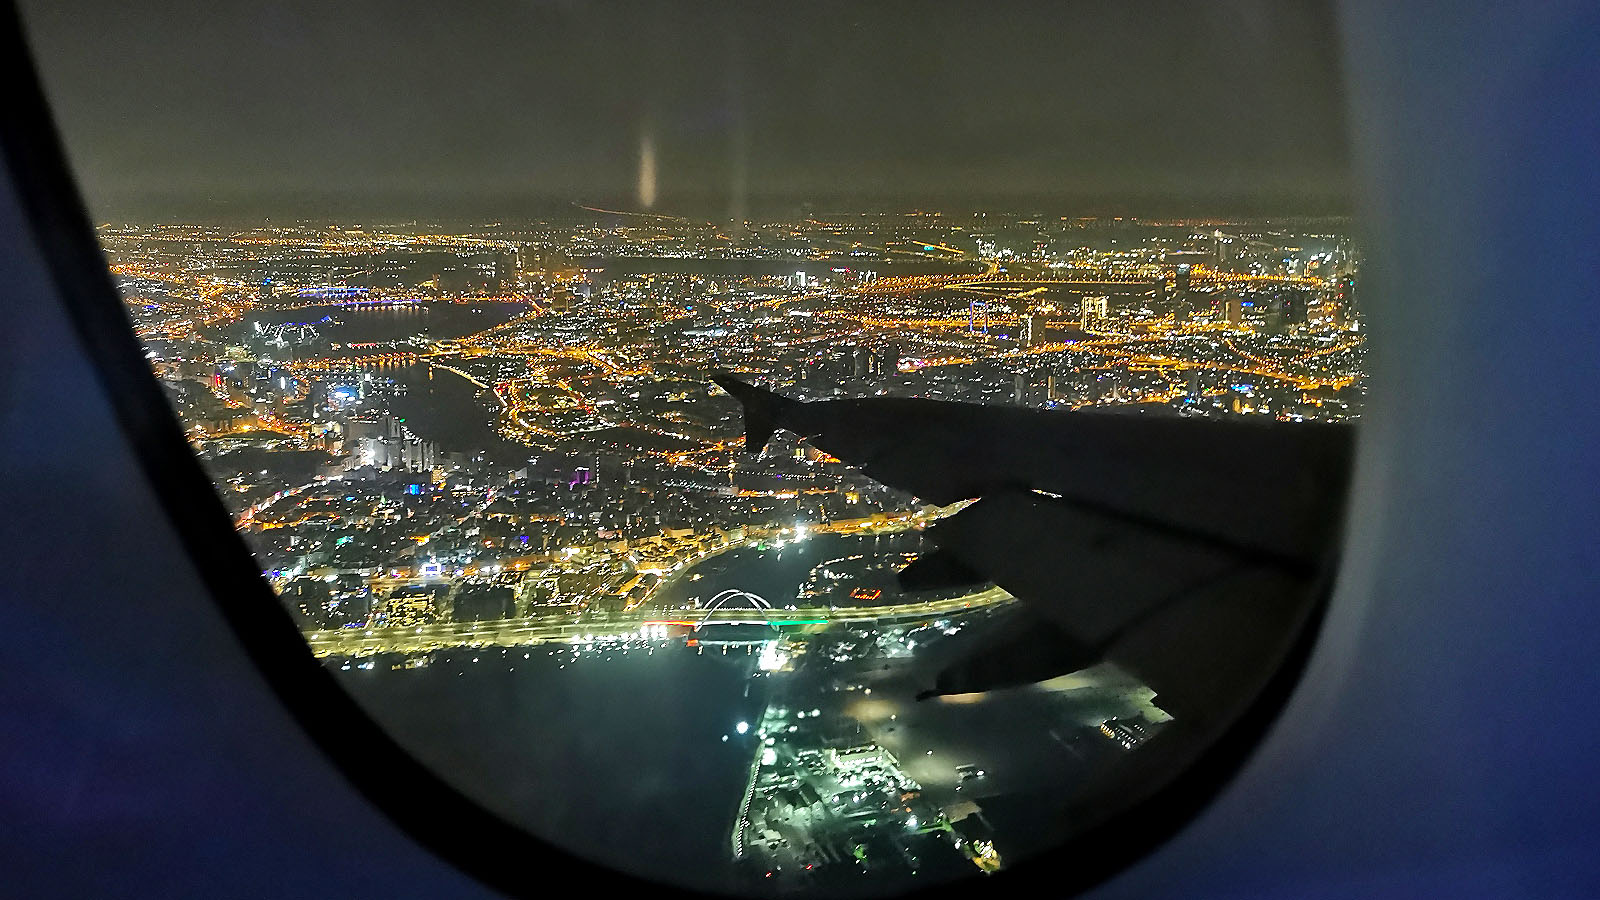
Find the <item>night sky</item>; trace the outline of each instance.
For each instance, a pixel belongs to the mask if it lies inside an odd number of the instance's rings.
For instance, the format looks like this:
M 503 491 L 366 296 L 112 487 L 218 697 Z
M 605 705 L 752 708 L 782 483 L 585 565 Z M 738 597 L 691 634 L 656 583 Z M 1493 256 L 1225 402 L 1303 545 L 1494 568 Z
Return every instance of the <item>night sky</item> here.
M 1343 212 L 1349 185 L 1336 26 L 1328 4 L 1245 0 L 1198 3 L 787 3 L 391 2 L 109 2 L 105 0 L 28 0 L 22 3 L 57 116 L 96 217 L 111 220 L 343 217 L 495 218 L 539 215 L 573 201 L 712 217 L 784 215 L 811 201 L 818 210 L 987 208 L 1060 213 Z

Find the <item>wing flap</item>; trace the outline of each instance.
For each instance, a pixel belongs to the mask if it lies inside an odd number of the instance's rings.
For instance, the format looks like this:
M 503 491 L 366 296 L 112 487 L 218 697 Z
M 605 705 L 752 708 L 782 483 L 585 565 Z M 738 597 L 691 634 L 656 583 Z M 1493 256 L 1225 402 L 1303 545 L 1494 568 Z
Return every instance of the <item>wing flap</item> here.
M 1026 602 L 1038 614 L 1084 645 L 1103 646 L 1168 602 L 1252 561 L 1212 544 L 1025 491 L 995 492 L 928 530 L 927 535 L 951 564 L 980 574 Z

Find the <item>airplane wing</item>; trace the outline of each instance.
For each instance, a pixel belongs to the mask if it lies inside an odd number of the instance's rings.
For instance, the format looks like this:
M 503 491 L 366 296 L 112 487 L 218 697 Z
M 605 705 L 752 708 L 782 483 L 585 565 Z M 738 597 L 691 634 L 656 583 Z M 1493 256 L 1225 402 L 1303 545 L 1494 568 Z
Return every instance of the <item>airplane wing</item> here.
M 879 481 L 936 504 L 977 500 L 928 529 L 926 537 L 939 548 L 913 562 L 899 575 L 905 590 L 948 589 L 991 581 L 1022 600 L 1025 609 L 990 634 L 984 648 L 942 670 L 928 695 L 984 691 L 1041 681 L 1109 660 L 1156 689 L 1158 706 L 1190 723 L 1227 719 L 1277 669 L 1324 596 L 1336 546 L 1352 444 L 1352 430 L 1342 426 L 1050 411 L 890 398 L 800 402 L 719 373 L 713 379 L 744 406 L 747 452 L 759 453 L 776 430 L 785 429 Z

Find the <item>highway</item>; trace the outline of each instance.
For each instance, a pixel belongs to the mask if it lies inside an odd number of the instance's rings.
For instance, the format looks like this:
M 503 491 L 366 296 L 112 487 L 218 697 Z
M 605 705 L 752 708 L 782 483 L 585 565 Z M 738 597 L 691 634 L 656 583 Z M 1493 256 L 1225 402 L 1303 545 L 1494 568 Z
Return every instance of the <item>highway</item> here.
M 935 601 L 871 607 L 774 609 L 718 609 L 710 614 L 694 610 L 639 610 L 608 615 L 581 616 L 561 615 L 507 619 L 473 623 L 447 623 L 419 626 L 337 629 L 306 632 L 305 637 L 316 657 L 355 657 L 383 653 L 414 653 L 441 649 L 500 646 L 522 646 L 552 642 L 587 644 L 596 640 L 659 639 L 675 634 L 688 634 L 695 624 L 756 622 L 816 627 L 840 624 L 905 623 L 936 619 L 999 606 L 1015 600 L 1010 594 L 995 586 L 966 595 Z

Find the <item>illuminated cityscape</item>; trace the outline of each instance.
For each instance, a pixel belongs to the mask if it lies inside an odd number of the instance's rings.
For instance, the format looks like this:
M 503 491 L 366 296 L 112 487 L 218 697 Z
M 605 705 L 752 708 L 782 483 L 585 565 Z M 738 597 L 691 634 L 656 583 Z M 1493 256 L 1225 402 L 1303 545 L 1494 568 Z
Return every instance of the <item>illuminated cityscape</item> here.
M 259 563 L 319 655 L 377 709 L 403 679 L 522 669 L 554 686 L 609 667 L 655 681 L 714 657 L 710 678 L 738 685 L 739 707 L 707 741 L 739 761 L 713 837 L 727 881 L 746 889 L 888 890 L 907 876 L 992 872 L 1040 846 L 1018 797 L 1072 793 L 1168 721 L 1150 690 L 1107 665 L 978 702 L 915 702 L 931 656 L 1007 610 L 1013 598 L 990 584 L 971 591 L 902 592 L 894 574 L 923 551 L 922 529 L 951 512 L 885 487 L 786 432 L 760 457 L 743 454 L 739 406 L 707 378 L 723 369 L 797 399 L 884 396 L 1168 416 L 1262 416 L 1289 422 L 1359 418 L 1364 391 L 1359 249 L 1346 220 L 1153 220 L 1000 214 L 820 214 L 739 225 L 576 206 L 563 219 L 491 225 L 102 226 L 101 241 L 147 355 Z M 1250 459 L 1233 471 L 1195 471 L 1194 478 L 1249 480 Z

